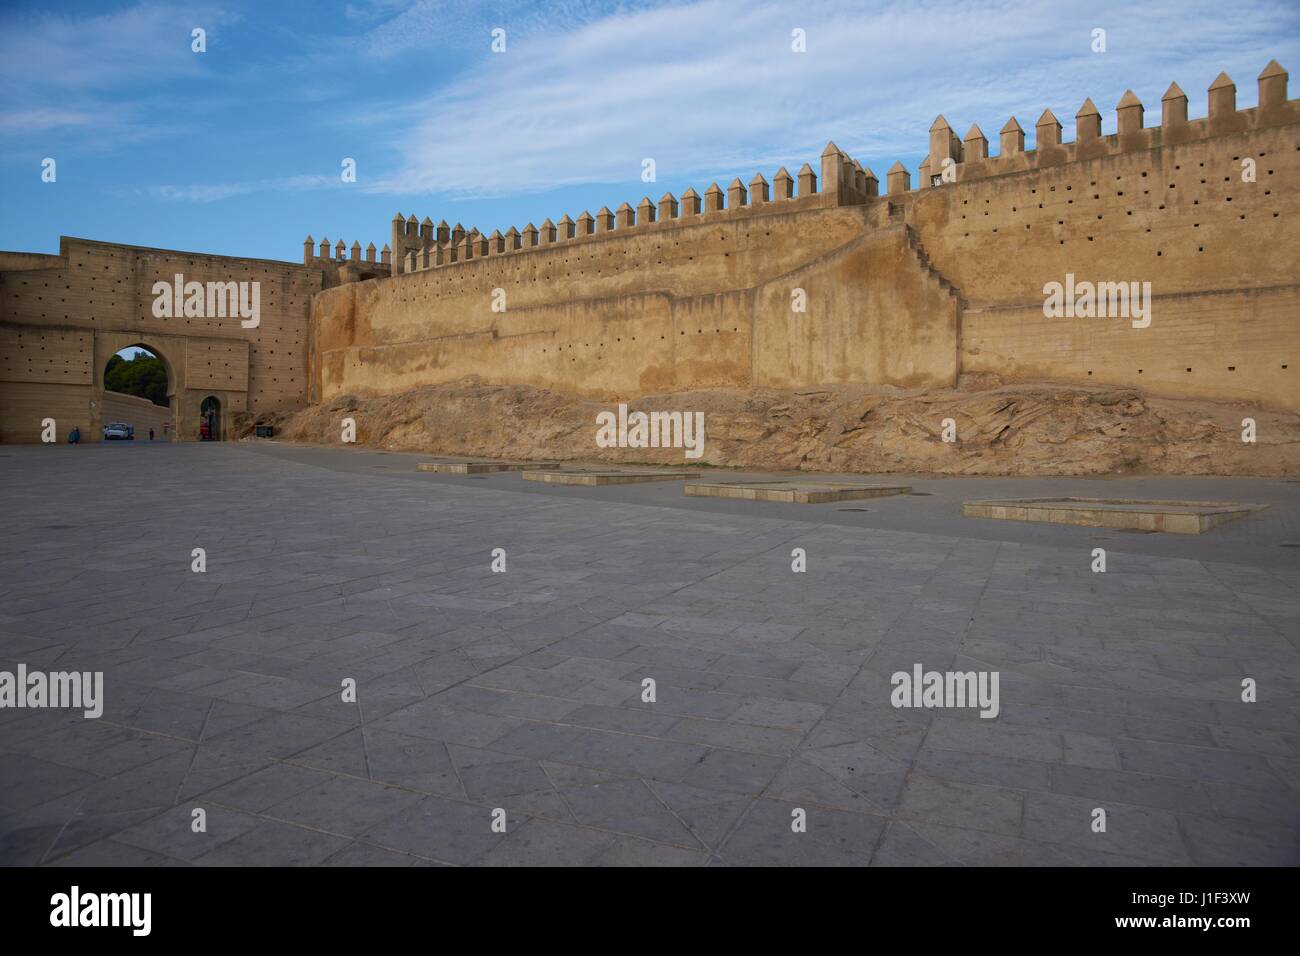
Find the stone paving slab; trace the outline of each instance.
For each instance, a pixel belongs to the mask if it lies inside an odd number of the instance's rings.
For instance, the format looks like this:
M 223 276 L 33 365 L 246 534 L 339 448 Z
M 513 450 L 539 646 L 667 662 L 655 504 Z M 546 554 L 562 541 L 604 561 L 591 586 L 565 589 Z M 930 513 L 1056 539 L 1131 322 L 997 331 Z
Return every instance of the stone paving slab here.
M 668 471 L 594 470 L 572 469 L 559 471 L 542 470 L 523 473 L 522 477 L 526 480 L 561 485 L 596 486 L 631 484 L 662 481 L 675 481 L 697 477 L 700 472 L 694 471 Z
M 690 483 L 683 488 L 686 496 L 807 504 L 815 504 L 909 494 L 912 488 L 905 485 L 869 485 L 800 480 L 790 481 Z
M 550 469 L 556 467 L 557 462 L 525 462 L 488 459 L 448 459 L 424 460 L 417 465 L 417 471 L 438 473 L 467 475 L 539 469 Z
M 1231 563 L 1193 536 L 1147 553 L 1151 536 L 1113 537 L 1105 575 L 1090 572 L 1092 540 L 1067 527 L 1039 526 L 1032 541 L 973 538 L 956 508 L 923 531 L 803 519 L 774 502 L 759 513 L 706 511 L 651 484 L 554 495 L 504 475 L 465 485 L 405 468 L 378 475 L 368 453 L 267 444 L 108 445 L 0 448 L 0 491 L 9 508 L 0 550 L 0 667 L 102 671 L 105 707 L 97 720 L 68 709 L 0 707 L 0 863 L 15 865 L 1294 865 L 1300 862 L 1300 584 L 1286 541 L 1296 512 L 1279 493 L 1260 541 Z M 999 712 L 894 705 L 895 675 L 922 670 L 999 673 Z M 936 509 L 927 498 L 899 497 L 898 507 Z M 205 548 L 206 572 L 191 571 L 192 549 Z M 1092 832 L 1094 809 L 1107 810 L 1107 832 Z M 492 572 L 494 548 L 506 550 L 508 571 Z M 1242 679 L 1258 683 L 1255 703 L 1242 701 Z M 792 549 L 806 551 L 807 571 L 792 571 Z M 206 811 L 206 833 L 191 828 L 194 809 Z M 356 681 L 356 702 L 343 699 L 343 681 Z
M 970 501 L 963 503 L 965 517 L 1064 524 L 1182 534 L 1200 534 L 1227 522 L 1243 518 L 1255 511 L 1264 510 L 1268 505 L 1207 502 L 1059 497 Z

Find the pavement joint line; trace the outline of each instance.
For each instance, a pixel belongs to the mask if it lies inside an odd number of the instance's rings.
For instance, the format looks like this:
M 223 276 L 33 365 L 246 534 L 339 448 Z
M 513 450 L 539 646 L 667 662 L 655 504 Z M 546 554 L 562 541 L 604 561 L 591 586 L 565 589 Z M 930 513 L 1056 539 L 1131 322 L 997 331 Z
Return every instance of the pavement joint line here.
M 213 697 L 205 711 L 204 718 L 197 737 L 194 742 L 194 747 L 190 757 L 190 761 L 179 783 L 173 800 L 174 804 L 179 804 L 181 794 L 193 768 L 213 711 L 217 703 L 217 699 Z
M 83 793 L 56 834 L 51 840 L 49 844 L 40 858 L 37 865 L 43 865 L 48 858 L 77 814 L 87 798 L 88 794 Z

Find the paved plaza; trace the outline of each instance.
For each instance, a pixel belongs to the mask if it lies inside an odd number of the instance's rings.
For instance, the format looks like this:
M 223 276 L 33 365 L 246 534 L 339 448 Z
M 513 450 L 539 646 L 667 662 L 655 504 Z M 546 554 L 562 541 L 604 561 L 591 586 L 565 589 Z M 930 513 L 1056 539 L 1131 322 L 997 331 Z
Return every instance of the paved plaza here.
M 0 709 L 0 862 L 12 865 L 609 865 L 1243 865 L 1300 863 L 1300 483 L 1276 479 L 940 479 L 870 476 L 913 487 L 911 495 L 809 506 L 686 497 L 679 482 L 577 488 L 524 481 L 518 472 L 466 477 L 417 472 L 422 456 L 265 443 L 163 445 L 140 442 L 79 446 L 0 446 L 0 485 L 7 518 L 0 559 L 0 671 L 103 671 L 103 716 L 67 709 Z M 1195 538 L 962 518 L 963 500 L 1028 494 L 1250 501 L 1271 507 Z M 894 708 L 890 675 L 923 670 L 998 672 L 1001 692 L 996 719 L 969 708 Z M 1106 573 L 1092 571 L 1095 548 L 1106 549 Z M 1245 678 L 1256 682 L 1257 702 L 1241 701 Z M 807 571 L 792 572 L 792 550 L 804 551 Z M 493 572 L 494 549 L 504 549 L 505 573 Z M 191 570 L 201 547 L 207 571 Z

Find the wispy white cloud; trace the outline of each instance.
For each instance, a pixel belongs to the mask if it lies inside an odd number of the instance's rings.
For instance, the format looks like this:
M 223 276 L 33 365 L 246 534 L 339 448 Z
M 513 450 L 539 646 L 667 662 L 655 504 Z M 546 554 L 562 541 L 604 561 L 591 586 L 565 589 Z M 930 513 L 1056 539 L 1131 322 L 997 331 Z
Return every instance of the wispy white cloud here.
M 270 192 L 299 191 L 331 188 L 341 186 L 342 182 L 339 176 L 313 175 L 308 174 L 237 182 L 204 184 L 200 183 L 179 185 L 167 184 L 139 187 L 130 191 L 134 195 L 167 201 L 202 203 L 210 203 L 248 194 Z
M 99 122 L 99 115 L 87 110 L 52 107 L 39 107 L 32 109 L 11 110 L 0 112 L 0 134 L 20 134 L 42 132 L 48 130 L 69 127 L 83 127 Z
M 203 27 L 211 34 L 238 18 L 234 13 L 209 3 L 140 3 L 97 15 L 74 15 L 42 8 L 30 12 L 13 8 L 0 13 L 0 79 L 10 89 L 34 93 L 73 89 L 110 89 L 121 84 L 146 79 L 158 80 L 201 73 L 203 62 L 190 48 L 192 28 Z
M 0 89 L 8 109 L 0 111 L 0 135 L 17 136 L 50 132 L 85 133 L 80 143 L 91 151 L 171 135 L 178 128 L 177 109 L 156 115 L 157 97 L 173 83 L 204 75 L 204 58 L 191 50 L 191 31 L 196 27 L 207 29 L 209 45 L 215 42 L 221 30 L 238 20 L 238 14 L 208 2 L 144 2 L 97 14 L 67 13 L 42 7 L 26 10 L 11 8 L 0 11 Z
M 432 53 L 441 48 L 488 49 L 492 38 L 491 31 L 499 27 L 507 31 L 507 45 L 538 35 L 557 31 L 571 33 L 587 25 L 634 10 L 660 5 L 662 0 L 548 0 L 538 3 L 501 3 L 488 0 L 415 0 L 411 2 L 396 0 L 371 0 L 369 4 L 349 5 L 347 15 L 355 20 L 384 19 L 356 39 L 359 50 L 367 56 L 386 59 L 413 51 Z
M 361 0 L 361 2 L 345 4 L 344 15 L 348 20 L 366 23 L 371 22 L 394 15 L 409 5 L 410 0 Z
M 1300 17 L 1292 4 L 1265 1 L 1226 17 L 1212 0 L 1163 0 L 1136 6 L 1114 0 L 998 2 L 883 2 L 870 4 L 809 0 L 796 6 L 759 0 L 708 0 L 581 20 L 510 43 L 506 54 L 488 55 L 456 81 L 386 114 L 403 130 L 390 143 L 402 160 L 393 173 L 367 188 L 383 193 L 505 197 L 579 183 L 636 181 L 644 157 L 655 158 L 660 179 L 750 171 L 817 157 L 828 138 L 864 161 L 883 163 L 926 151 L 929 122 L 942 111 L 960 134 L 977 121 L 992 140 L 1012 112 L 1030 132 L 1041 110 L 1051 107 L 1068 130 L 1082 98 L 1092 95 L 1113 126 L 1113 105 L 1130 85 L 1154 112 L 1167 82 L 1177 77 L 1195 104 L 1219 70 L 1244 65 L 1249 74 L 1238 76 L 1243 105 L 1252 101 L 1253 78 L 1271 56 L 1295 55 Z M 1106 54 L 1091 51 L 1092 28 L 1108 30 Z M 806 30 L 807 53 L 791 51 L 791 30 Z

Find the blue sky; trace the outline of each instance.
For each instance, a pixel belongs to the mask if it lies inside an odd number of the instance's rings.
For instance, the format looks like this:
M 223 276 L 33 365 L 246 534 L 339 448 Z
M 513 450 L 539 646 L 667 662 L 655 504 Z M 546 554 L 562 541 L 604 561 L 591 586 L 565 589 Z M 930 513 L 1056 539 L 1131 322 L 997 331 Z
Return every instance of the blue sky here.
M 1147 125 L 1159 124 L 1159 99 L 1172 79 L 1188 93 L 1192 117 L 1205 115 L 1206 89 L 1221 69 L 1237 82 L 1239 107 L 1256 105 L 1256 76 L 1271 57 L 1289 69 L 1300 66 L 1300 5 L 1293 0 L 1224 3 L 1214 0 L 965 2 L 768 2 L 761 0 L 602 3 L 568 0 L 545 3 L 406 0 L 259 2 L 6 3 L 0 14 L 0 249 L 56 253 L 59 235 L 235 255 L 298 260 L 304 235 L 384 245 L 395 211 L 478 226 L 486 232 L 681 191 L 813 162 L 829 138 L 883 177 L 897 158 L 914 171 L 927 150 L 929 125 L 942 112 L 960 135 L 977 122 L 993 144 L 1008 115 L 1017 115 L 1032 148 L 1033 124 L 1050 107 L 1072 140 L 1074 115 L 1086 95 L 1094 99 L 1112 133 L 1115 103 L 1130 86 L 1147 106 Z M 357 162 L 357 182 L 341 182 L 341 162 L 350 156 Z M 206 29 L 207 53 L 191 52 L 191 30 Z M 44 158 L 57 161 L 57 182 L 40 181 Z M 805 30 L 807 53 L 791 51 L 791 31 Z M 655 159 L 657 182 L 641 182 L 644 158 Z M 1106 52 L 1090 49 L 1096 28 L 1106 30 Z M 491 50 L 495 28 L 505 29 L 505 52 Z

